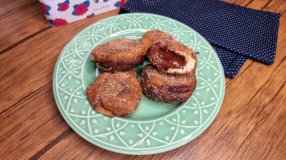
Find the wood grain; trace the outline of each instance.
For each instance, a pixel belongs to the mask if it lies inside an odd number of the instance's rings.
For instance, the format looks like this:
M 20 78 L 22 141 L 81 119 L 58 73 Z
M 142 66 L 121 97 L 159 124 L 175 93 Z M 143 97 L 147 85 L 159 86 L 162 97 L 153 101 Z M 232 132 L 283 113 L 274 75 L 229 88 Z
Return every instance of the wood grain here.
M 48 28 L 52 28 L 47 22 L 40 5 L 38 0 L 24 1 L 16 0 L 18 1 L 11 1 L 8 6 L 7 1 L 2 1 L 0 6 L 0 28 L 1 32 L 0 51 L 0 55 L 7 51 L 20 44 L 26 39 L 39 32 L 43 31 Z
M 56 61 L 59 55 L 64 47 L 72 37 L 73 37 L 80 31 L 89 25 L 99 20 L 112 15 L 116 15 L 118 12 L 118 10 L 113 10 L 113 11 L 99 15 L 97 16 L 82 20 L 81 23 L 72 23 L 68 25 L 60 27 L 53 27 L 45 31 L 38 34 L 22 43 L 22 44 L 15 47 L 9 51 L 9 54 L 6 53 L 0 56 L 0 66 L 9 66 L 9 71 L 4 67 L 0 68 L 1 75 L 0 76 L 0 94 L 1 100 L 3 107 L 1 107 L 0 112 L 2 112 L 10 106 L 24 98 L 27 95 L 31 94 L 39 88 L 52 81 L 53 71 Z M 21 88 L 21 92 L 16 92 L 17 88 Z M 24 72 L 28 70 L 30 72 Z M 25 73 L 27 74 L 20 74 Z
M 154 155 L 138 156 L 119 154 L 102 149 L 88 142 L 76 134 L 67 124 L 59 113 L 53 96 L 52 85 L 53 70 L 57 59 L 61 51 L 69 40 L 85 27 L 101 19 L 117 14 L 118 10 L 109 12 L 60 27 L 49 27 L 37 0 L 24 1 L 16 0 L 11 1 L 5 0 L 0 2 L 0 67 L 0 98 L 1 102 L 0 113 L 0 142 L 1 148 L 0 159 L 260 159 L 285 159 L 286 153 L 286 83 L 286 48 L 286 0 L 223 0 L 230 3 L 258 10 L 281 13 L 277 50 L 274 64 L 269 66 L 250 60 L 246 62 L 234 79 L 226 78 L 226 88 L 224 101 L 220 111 L 212 124 L 199 136 L 189 143 L 171 151 Z
M 69 126 L 65 122 L 61 116 L 56 106 L 53 95 L 52 88 L 52 83 L 49 83 L 36 92 L 30 95 L 22 101 L 8 110 L 3 114 L 0 115 L 0 129 L 1 127 L 0 134 L 1 135 L 0 140 L 1 146 L 0 159 L 14 159 L 23 158 L 25 159 L 30 158 L 31 155 L 35 154 L 67 130 L 69 130 Z M 23 148 L 20 146 L 26 146 Z M 43 98 L 45 100 L 43 103 Z

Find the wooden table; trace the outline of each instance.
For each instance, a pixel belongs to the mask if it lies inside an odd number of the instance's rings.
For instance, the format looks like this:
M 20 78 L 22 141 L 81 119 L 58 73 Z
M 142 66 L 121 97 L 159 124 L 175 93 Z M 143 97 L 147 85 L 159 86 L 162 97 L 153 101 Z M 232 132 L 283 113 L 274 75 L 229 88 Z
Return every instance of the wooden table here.
M 269 66 L 251 60 L 247 61 L 234 79 L 226 78 L 226 88 L 224 102 L 215 120 L 203 133 L 192 141 L 183 146 L 168 152 L 154 155 L 139 156 L 119 154 L 102 149 L 88 142 L 75 133 L 64 120 L 57 107 L 53 95 L 52 82 L 54 67 L 60 53 L 69 40 L 90 24 L 107 17 L 118 14 L 118 10 L 116 10 L 60 27 L 52 27 L 48 24 L 37 0 L 22 1 L 18 0 L 1 0 L 0 5 L 0 93 L 1 100 L 0 115 L 0 159 L 110 159 L 221 159 L 285 159 L 286 155 L 286 61 L 286 0 L 226 0 L 224 1 L 259 10 L 281 13 L 277 50 L 274 64 Z

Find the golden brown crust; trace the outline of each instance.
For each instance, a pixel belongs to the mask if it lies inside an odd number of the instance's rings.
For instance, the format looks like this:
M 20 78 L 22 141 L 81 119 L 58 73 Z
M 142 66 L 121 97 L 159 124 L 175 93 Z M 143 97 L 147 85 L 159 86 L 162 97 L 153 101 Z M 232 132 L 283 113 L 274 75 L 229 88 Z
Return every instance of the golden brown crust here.
M 165 32 L 157 30 L 153 30 L 146 32 L 142 37 L 140 41 L 140 43 L 144 45 L 146 49 L 147 48 L 148 49 L 151 45 L 155 43 L 160 42 L 164 43 L 170 40 L 175 40 L 175 38 L 174 38 L 169 34 Z
M 188 74 L 183 74 L 179 75 L 162 73 L 158 71 L 156 67 L 153 65 L 148 65 L 146 66 L 145 66 L 142 73 L 141 80 L 143 91 L 148 97 L 156 101 L 164 102 L 168 103 L 183 102 L 187 101 L 192 95 L 196 87 L 196 78 L 195 71 L 192 72 Z
M 114 117 L 115 115 L 110 111 L 103 107 L 100 98 L 100 90 L 102 85 L 105 81 L 112 73 L 110 72 L 105 72 L 101 74 L 94 80 L 94 82 L 90 84 L 90 86 L 86 89 L 86 93 L 88 98 L 90 102 L 92 107 L 94 108 L 96 112 L 106 115 L 110 117 Z
M 120 39 L 113 40 L 105 43 L 94 48 L 92 52 L 92 56 L 91 61 L 96 62 L 96 66 L 101 69 L 105 71 L 126 71 L 136 67 L 139 65 L 142 65 L 145 59 L 144 57 L 146 53 L 147 49 L 140 43 L 134 40 L 129 39 L 125 38 L 118 38 Z
M 87 96 L 96 112 L 103 114 L 110 117 L 118 116 L 123 117 L 127 116 L 131 114 L 135 111 L 139 104 L 142 97 L 142 88 L 140 82 L 136 78 L 136 72 L 132 71 L 128 71 L 124 72 L 117 72 L 113 74 L 110 72 L 105 72 L 98 76 L 90 86 L 86 90 Z
M 108 77 L 105 82 L 102 86 L 100 96 L 100 98 L 104 107 L 105 108 L 111 111 L 114 115 L 122 117 L 128 116 L 134 112 L 138 106 L 142 97 L 142 88 L 140 83 L 138 79 L 136 79 L 136 72 L 132 71 L 128 71 L 124 72 L 117 72 Z

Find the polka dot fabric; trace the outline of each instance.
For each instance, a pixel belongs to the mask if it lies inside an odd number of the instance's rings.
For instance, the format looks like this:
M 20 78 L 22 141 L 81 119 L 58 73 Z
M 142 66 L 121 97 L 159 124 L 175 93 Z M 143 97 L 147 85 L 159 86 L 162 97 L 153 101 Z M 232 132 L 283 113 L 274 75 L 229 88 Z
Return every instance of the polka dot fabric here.
M 121 8 L 120 13 L 137 12 L 142 12 L 158 14 L 173 18 L 186 24 L 198 32 L 210 42 L 220 58 L 223 65 L 226 77 L 234 78 L 237 73 L 249 57 L 250 59 L 269 65 L 274 62 L 276 48 L 280 14 L 255 10 L 216 0 L 134 0 L 130 0 Z

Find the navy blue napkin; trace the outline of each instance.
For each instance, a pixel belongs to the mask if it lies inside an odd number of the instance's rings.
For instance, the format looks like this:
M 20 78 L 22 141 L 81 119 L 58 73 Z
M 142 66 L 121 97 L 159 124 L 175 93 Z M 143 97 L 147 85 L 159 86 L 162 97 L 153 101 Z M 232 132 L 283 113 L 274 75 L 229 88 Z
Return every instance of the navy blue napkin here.
M 280 14 L 255 10 L 224 2 L 215 0 L 129 0 L 121 9 L 119 13 L 126 13 L 141 12 L 158 14 L 173 18 L 188 25 L 206 38 L 216 51 L 222 63 L 226 77 L 234 78 L 237 73 L 246 61 L 249 58 L 262 63 L 269 65 L 274 62 L 276 48 Z

